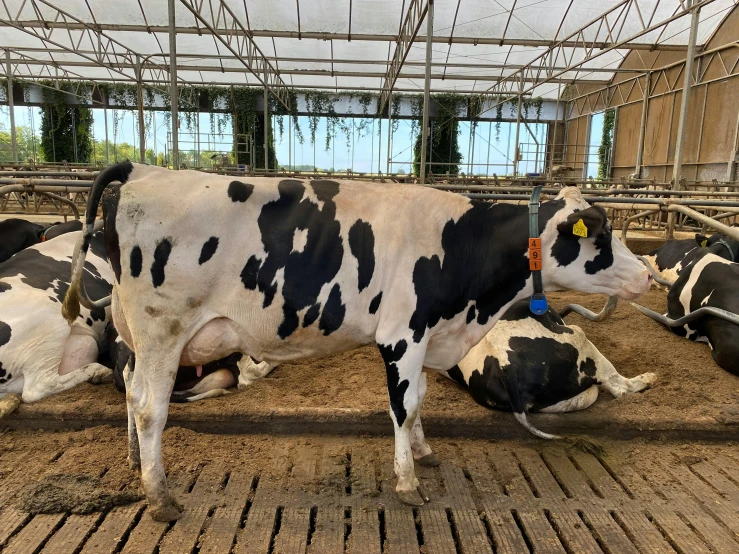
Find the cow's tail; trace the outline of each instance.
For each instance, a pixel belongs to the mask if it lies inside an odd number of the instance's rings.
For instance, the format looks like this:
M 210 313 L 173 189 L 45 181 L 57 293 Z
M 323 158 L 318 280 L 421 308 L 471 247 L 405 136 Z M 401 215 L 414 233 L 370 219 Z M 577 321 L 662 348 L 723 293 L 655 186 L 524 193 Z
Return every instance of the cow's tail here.
M 105 298 L 94 302 L 90 300 L 85 291 L 83 280 L 83 271 L 87 252 L 94 232 L 102 226 L 101 222 L 96 226 L 96 216 L 102 195 L 106 187 L 115 181 L 125 184 L 134 168 L 132 162 L 124 161 L 110 166 L 98 173 L 90 190 L 85 217 L 85 224 L 81 236 L 76 245 L 72 263 L 72 275 L 69 288 L 65 296 L 62 308 L 62 314 L 70 324 L 75 321 L 80 312 L 80 304 L 89 309 L 110 305 L 110 297 Z
M 527 415 L 527 411 L 520 394 L 518 378 L 518 370 L 515 363 L 505 369 L 506 380 L 505 385 L 506 386 L 512 410 L 517 421 L 528 431 L 539 438 L 550 440 L 562 439 L 561 436 L 546 433 L 533 426 L 528 420 Z

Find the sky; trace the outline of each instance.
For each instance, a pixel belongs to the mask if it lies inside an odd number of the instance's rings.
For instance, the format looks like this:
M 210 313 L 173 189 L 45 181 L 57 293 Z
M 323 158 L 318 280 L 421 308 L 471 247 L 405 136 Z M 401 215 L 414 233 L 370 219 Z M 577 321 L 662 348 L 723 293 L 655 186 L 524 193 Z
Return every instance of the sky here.
M 378 119 L 370 122 L 370 134 L 359 137 L 355 127 L 354 142 L 347 148 L 345 137 L 341 131 L 329 150 L 325 151 L 326 119 L 320 118 L 315 146 L 310 144 L 308 117 L 300 117 L 299 121 L 305 140 L 303 144 L 296 143 L 291 123 L 284 117 L 284 134 L 281 138 L 274 120 L 276 151 L 279 164 L 287 165 L 291 155 L 293 165 L 315 165 L 320 168 L 342 170 L 352 167 L 355 172 L 368 172 L 387 171 L 388 120 L 381 121 L 381 133 L 378 141 Z M 471 147 L 470 122 L 461 121 L 458 140 L 462 158 L 460 170 L 465 173 L 506 175 L 512 173 L 515 138 L 515 123 L 502 122 L 497 141 L 494 122 L 482 122 L 477 125 L 474 141 L 474 154 Z M 521 124 L 519 138 L 523 159 L 519 167 L 519 173 L 536 173 L 542 171 L 546 124 Z M 411 172 L 412 146 L 418 131 L 412 134 L 410 121 L 401 120 L 392 140 L 391 172 Z M 135 112 L 120 110 L 118 129 L 114 134 L 113 110 L 107 110 L 109 141 L 138 145 L 138 133 Z M 211 135 L 209 114 L 200 114 L 200 131 L 201 150 L 230 151 L 232 143 L 232 131 L 229 123 L 222 136 Z M 168 127 L 162 112 L 156 112 L 147 130 L 146 146 L 158 153 L 168 150 Z M 39 108 L 15 107 L 16 125 L 33 126 L 37 133 L 40 127 Z M 602 117 L 594 116 L 591 139 L 597 143 L 592 150 L 590 169 L 594 175 L 597 170 L 597 145 L 600 141 Z M 93 109 L 93 134 L 96 140 L 105 140 L 105 117 L 103 109 Z M 197 136 L 187 130 L 182 122 L 179 140 L 180 150 L 196 149 Z M 0 131 L 9 129 L 8 106 L 0 106 Z

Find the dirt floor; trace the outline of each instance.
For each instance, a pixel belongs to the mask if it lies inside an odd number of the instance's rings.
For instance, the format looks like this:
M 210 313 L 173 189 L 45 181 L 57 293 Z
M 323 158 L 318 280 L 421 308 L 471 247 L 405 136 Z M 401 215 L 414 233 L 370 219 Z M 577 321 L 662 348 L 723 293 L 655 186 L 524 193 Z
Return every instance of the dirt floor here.
M 566 322 L 582 327 L 589 338 L 623 375 L 630 377 L 650 370 L 659 376 L 652 390 L 617 400 L 603 391 L 594 407 L 578 414 L 554 415 L 533 415 L 531 420 L 551 424 L 598 428 L 620 425 L 648 430 L 669 428 L 679 430 L 682 426 L 730 430 L 739 422 L 739 378 L 724 371 L 713 362 L 708 345 L 682 339 L 638 312 L 626 302 L 621 301 L 614 315 L 605 322 L 595 323 L 571 313 Z M 375 415 L 386 423 L 387 397 L 383 364 L 375 347 L 366 347 L 332 357 L 285 364 L 248 389 L 223 397 L 191 404 L 170 405 L 170 420 L 207 421 L 229 423 L 256 414 L 266 417 L 287 411 L 298 414 L 302 409 L 343 418 L 353 414 L 358 418 Z M 124 397 L 113 388 L 112 383 L 94 386 L 88 384 L 31 405 L 22 405 L 16 417 L 33 418 L 53 414 L 60 418 L 104 422 L 125 420 Z M 428 419 L 452 418 L 458 423 L 477 421 L 483 424 L 513 420 L 510 414 L 494 413 L 474 403 L 467 392 L 445 377 L 431 373 L 423 412 Z M 603 304 L 605 297 L 573 293 L 550 294 L 550 301 L 558 310 L 573 301 L 598 312 Z M 654 289 L 638 301 L 659 312 L 666 311 L 666 292 Z
M 392 465 L 392 438 L 237 435 L 212 435 L 175 427 L 164 432 L 163 451 L 170 486 L 185 508 L 185 514 L 175 525 L 152 522 L 142 501 L 88 514 L 59 513 L 31 515 L 19 508 L 22 493 L 40 481 L 65 483 L 58 475 L 97 480 L 109 491 L 137 490 L 139 477 L 125 463 L 126 441 L 124 429 L 102 426 L 80 431 L 7 431 L 0 434 L 0 550 L 7 553 L 32 552 L 100 554 L 117 552 L 141 554 L 194 552 L 288 554 L 391 553 L 553 553 L 568 554 L 737 553 L 739 549 L 739 461 L 735 442 L 720 445 L 637 440 L 625 441 L 603 440 L 603 454 L 594 455 L 529 439 L 522 440 L 436 439 L 430 443 L 443 462 L 438 468 L 416 467 L 417 474 L 431 501 L 422 508 L 411 508 L 396 501 Z

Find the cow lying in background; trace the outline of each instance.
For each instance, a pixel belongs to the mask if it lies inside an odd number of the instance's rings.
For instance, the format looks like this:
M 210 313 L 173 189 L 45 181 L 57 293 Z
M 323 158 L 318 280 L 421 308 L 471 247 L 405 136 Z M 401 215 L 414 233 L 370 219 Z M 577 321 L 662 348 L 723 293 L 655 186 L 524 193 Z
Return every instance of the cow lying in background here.
M 82 224 L 78 219 L 64 223 L 54 223 L 50 225 L 44 225 L 16 218 L 0 221 L 0 264 L 18 252 L 31 246 L 59 236 L 63 234 L 82 230 Z
M 228 389 L 235 386 L 243 388 L 268 374 L 272 367 L 265 363 L 255 364 L 250 357 L 237 353 L 233 353 L 225 358 L 199 366 L 179 366 L 172 394 L 170 398 L 171 402 L 189 402 L 221 396 L 229 393 Z M 111 323 L 106 333 L 106 342 L 111 360 L 115 387 L 121 392 L 126 392 L 126 380 L 135 364 L 135 355 L 121 338 Z
M 598 396 L 598 386 L 602 386 L 615 397 L 645 390 L 657 379 L 654 373 L 646 373 L 630 379 L 621 376 L 612 365 L 587 338 L 580 327 L 566 324 L 551 306 L 545 314 L 538 316 L 531 313 L 528 298 L 514 303 L 496 325 L 456 366 L 445 373 L 468 390 L 476 402 L 486 407 L 514 412 L 516 419 L 528 430 L 540 438 L 551 439 L 560 438 L 540 431 L 527 422 L 526 413 L 532 411 L 559 413 L 585 409 L 594 403 Z
M 739 321 L 733 322 L 714 314 L 697 312 L 682 325 L 677 325 L 677 320 L 702 308 L 713 308 L 739 314 L 739 264 L 732 261 L 739 259 L 739 241 L 726 238 L 721 242 L 699 250 L 695 258 L 682 272 L 670 290 L 668 296 L 668 309 L 666 317 L 635 304 L 636 308 L 656 320 L 669 326 L 674 333 L 694 341 L 707 342 L 712 350 L 712 357 L 719 366 L 735 375 L 739 375 Z
M 71 273 L 71 260 L 75 244 L 80 233 L 75 232 L 27 248 L 0 265 L 0 396 L 19 395 L 23 402 L 32 402 L 71 388 L 85 381 L 98 381 L 111 371 L 97 364 L 100 339 L 110 318 L 110 308 L 83 309 L 70 328 L 60 313 L 61 303 L 67 290 Z M 106 260 L 102 232 L 93 234 L 90 243 L 91 250 L 84 267 L 86 287 L 92 299 L 99 299 L 109 295 L 112 288 L 113 274 Z
M 725 248 L 724 257 L 730 258 L 731 253 L 727 242 L 728 236 L 719 233 L 713 235 L 709 238 L 701 234 L 696 234 L 694 239 L 668 240 L 664 245 L 642 257 L 650 263 L 664 280 L 674 282 L 684 268 L 688 266 L 696 257 L 702 247 L 706 248 L 718 244 Z

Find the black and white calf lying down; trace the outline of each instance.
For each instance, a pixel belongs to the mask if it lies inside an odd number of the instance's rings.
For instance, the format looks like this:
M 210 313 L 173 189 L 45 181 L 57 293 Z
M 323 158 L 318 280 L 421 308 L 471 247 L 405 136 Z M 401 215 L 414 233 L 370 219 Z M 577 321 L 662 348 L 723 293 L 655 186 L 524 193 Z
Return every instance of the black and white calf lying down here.
M 55 238 L 63 234 L 82 230 L 82 221 L 75 220 L 64 223 L 56 223 L 49 225 L 40 224 L 16 218 L 0 221 L 0 264 L 18 252 L 33 245 Z
M 476 402 L 486 407 L 514 412 L 516 419 L 527 429 L 538 437 L 549 439 L 559 438 L 535 429 L 527 420 L 526 413 L 530 411 L 557 413 L 581 410 L 590 407 L 597 399 L 600 385 L 615 397 L 645 390 L 657 379 L 654 373 L 645 373 L 630 379 L 621 376 L 612 365 L 587 338 L 581 327 L 566 324 L 556 311 L 551 308 L 541 316 L 531 314 L 528 298 L 513 304 L 484 338 L 454 367 L 445 374 L 467 389 Z
M 735 314 L 739 314 L 739 263 L 732 261 L 739 259 L 739 241 L 724 237 L 721 241 L 699 249 L 691 263 L 682 270 L 678 278 L 670 289 L 666 317 L 640 306 L 636 306 L 640 311 L 669 326 L 674 333 L 694 341 L 707 342 L 711 348 L 714 361 L 722 368 L 739 376 L 739 317 L 732 321 L 722 317 L 720 313 L 711 313 L 711 309 L 723 310 Z
M 161 452 L 161 437 L 178 365 L 199 366 L 237 352 L 274 365 L 284 361 L 331 354 L 376 342 L 386 365 L 391 417 L 395 427 L 395 466 L 398 496 L 408 504 L 423 504 L 414 470 L 414 459 L 430 461 L 432 452 L 424 437 L 419 413 L 425 392 L 423 367 L 444 372 L 454 366 L 485 336 L 509 306 L 533 293 L 528 255 L 529 217 L 527 207 L 479 202 L 451 193 L 410 185 L 255 178 L 243 179 L 135 165 L 125 162 L 100 171 L 89 195 L 87 228 L 91 228 L 104 188 L 116 181 L 103 198 L 107 253 L 115 275 L 112 306 L 114 325 L 127 344 L 136 344 L 135 370 L 127 389 L 130 427 L 129 450 L 131 464 L 139 468 L 153 519 L 168 520 L 179 518 L 182 509 L 168 491 Z M 612 234 L 603 209 L 589 206 L 576 188 L 566 188 L 554 200 L 541 205 L 539 217 L 545 291 L 572 289 L 633 299 L 647 291 L 652 280 L 646 269 Z M 80 301 L 87 303 L 81 281 L 87 238 L 75 263 L 73 282 L 64 304 L 66 318 L 76 320 Z
M 83 309 L 70 327 L 60 313 L 61 303 L 67 290 L 72 268 L 71 260 L 75 244 L 81 232 L 67 234 L 27 248 L 0 265 L 0 396 L 19 395 L 24 402 L 32 402 L 68 389 L 86 381 L 98 381 L 111 371 L 97 364 L 100 340 L 110 319 L 110 308 Z M 91 298 L 98 299 L 108 296 L 112 288 L 113 273 L 106 261 L 102 233 L 98 231 L 90 240 L 90 251 L 84 267 L 86 288 Z

